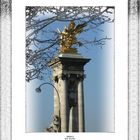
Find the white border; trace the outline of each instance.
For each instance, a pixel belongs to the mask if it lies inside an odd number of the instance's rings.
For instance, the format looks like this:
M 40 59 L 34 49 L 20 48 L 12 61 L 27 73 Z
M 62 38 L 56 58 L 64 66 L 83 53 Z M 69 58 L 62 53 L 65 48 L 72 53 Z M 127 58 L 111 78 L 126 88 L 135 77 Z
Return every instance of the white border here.
M 9 0 L 1 0 L 0 10 L 0 139 L 3 140 L 11 140 L 11 119 L 12 121 L 11 114 L 11 108 L 12 110 L 11 103 L 12 99 L 11 86 L 12 82 L 11 81 L 12 77 L 11 79 L 11 58 L 12 49 L 11 36 L 12 38 L 11 31 L 11 22 L 12 24 L 11 17 L 11 13 L 10 9 L 11 1 Z
M 139 51 L 138 47 L 139 43 L 138 39 L 139 35 L 138 33 L 139 29 L 138 19 L 137 2 L 136 0 L 130 1 L 129 18 L 129 140 L 138 140 L 139 138 L 139 85 L 139 77 L 138 73 L 139 73 L 138 69 L 139 57 Z M 0 124 L 1 122 L 0 136 L 2 140 L 11 140 L 11 105 L 11 60 L 10 62 L 11 56 L 11 28 L 11 24 L 10 15 L 7 15 L 7 18 L 6 18 L 2 16 L 3 12 L 1 15 L 1 39 L 1 57 L 0 61 L 1 61 L 0 65 L 1 83 L 1 89 L 0 87 L 1 94 L 0 103 L 1 115 Z M 84 137 L 84 139 L 87 138 L 91 139 L 94 138 L 96 140 L 95 134 L 93 138 L 91 132 L 88 136 L 90 137 Z M 101 139 L 106 139 L 104 136 L 108 134 L 104 134 L 100 133 L 102 134 L 97 134 L 99 137 L 99 135 L 104 137 Z M 114 139 L 114 134 L 110 134 L 109 136 L 110 138 L 108 139 Z M 32 134 L 27 134 L 30 139 L 33 139 Z M 36 139 L 40 139 L 40 134 L 36 135 Z M 64 138 L 68 134 L 64 134 L 59 138 Z M 21 137 L 24 135 L 20 135 L 20 140 L 21 138 L 25 140 L 26 140 L 25 137 Z M 74 138 L 79 139 L 78 135 Z M 29 5 L 31 1 L 29 1 L 28 5 Z M 76 4 L 76 0 L 74 3 Z M 3 19 L 5 19 L 5 23 L 4 21 Z M 85 4 L 88 5 L 90 4 Z
M 129 3 L 129 40 L 129 113 L 128 111 L 129 120 L 128 125 L 129 123 L 129 140 L 139 140 L 140 138 L 139 132 L 140 134 L 139 125 L 139 118 L 140 120 L 139 111 L 140 98 L 139 95 L 139 78 L 140 80 L 139 73 L 139 62 L 140 58 L 139 56 L 140 50 L 139 52 L 140 43 L 139 45 L 140 36 L 139 38 L 140 24 L 139 26 L 140 14 L 139 8 L 140 1 L 134 0 L 130 0 Z
M 128 52 L 127 43 L 127 1 L 125 0 L 121 2 L 113 2 L 110 0 L 107 1 L 103 0 L 100 3 L 96 1 L 86 1 L 86 3 L 82 2 L 73 1 L 66 3 L 64 1 L 63 5 L 70 5 L 74 6 L 79 5 L 93 5 L 94 2 L 94 5 L 106 5 L 110 2 L 115 8 L 115 47 L 115 83 L 116 81 L 115 88 L 115 93 L 116 91 L 115 98 L 116 102 L 115 109 L 115 133 L 81 133 L 72 133 L 71 135 L 74 135 L 76 139 L 87 139 L 85 138 L 91 139 L 92 137 L 96 140 L 106 139 L 110 140 L 114 139 L 115 140 L 123 138 L 123 140 L 127 140 L 127 91 L 127 76 L 128 71 L 127 64 Z M 25 133 L 25 95 L 25 68 L 25 5 L 47 5 L 47 3 L 52 4 L 51 2 L 41 1 L 40 3 L 32 2 L 34 1 L 22 2 L 17 0 L 13 0 L 13 19 L 12 26 L 13 32 L 12 36 L 13 40 L 12 44 L 13 46 L 13 63 L 12 61 L 13 69 L 13 105 L 13 118 L 12 122 L 13 126 L 12 128 L 13 132 L 13 139 L 18 140 L 22 135 L 22 139 L 27 140 L 33 139 L 36 140 L 39 138 L 43 140 L 47 137 L 56 139 L 57 138 L 64 138 L 64 135 L 69 135 L 70 134 L 51 134 Z M 61 3 L 57 1 L 53 1 L 53 5 L 62 5 L 62 2 Z M 18 119 L 16 118 L 18 114 Z M 124 11 L 123 13 L 120 11 Z

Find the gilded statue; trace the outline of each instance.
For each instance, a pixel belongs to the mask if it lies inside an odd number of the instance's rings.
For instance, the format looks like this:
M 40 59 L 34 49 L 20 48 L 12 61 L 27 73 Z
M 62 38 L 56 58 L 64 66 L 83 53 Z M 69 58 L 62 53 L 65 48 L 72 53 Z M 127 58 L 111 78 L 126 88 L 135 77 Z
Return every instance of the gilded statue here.
M 69 25 L 69 26 L 64 28 L 64 32 L 63 30 L 62 32 L 58 30 L 60 34 L 60 53 L 77 53 L 77 49 L 76 48 L 72 48 L 72 45 L 76 44 L 80 45 L 80 42 L 78 42 L 76 36 L 82 32 L 84 27 L 86 26 L 85 22 L 84 24 L 80 24 L 76 26 L 74 22 L 75 21 L 71 21 Z

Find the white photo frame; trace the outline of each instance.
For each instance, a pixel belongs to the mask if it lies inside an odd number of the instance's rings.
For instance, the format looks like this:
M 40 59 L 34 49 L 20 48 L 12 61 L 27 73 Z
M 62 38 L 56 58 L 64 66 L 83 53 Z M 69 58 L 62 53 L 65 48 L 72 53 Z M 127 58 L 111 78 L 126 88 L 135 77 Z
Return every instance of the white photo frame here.
M 1 1 L 1 11 L 0 15 L 1 21 L 0 25 L 1 34 L 0 41 L 1 45 L 0 50 L 0 81 L 0 93 L 1 91 L 0 100 L 0 136 L 2 140 L 13 140 L 12 137 L 13 133 L 12 120 L 12 95 L 15 93 L 12 93 L 12 70 L 15 68 L 12 68 L 12 54 L 12 40 L 12 13 L 11 9 L 12 5 L 10 0 L 5 0 Z M 126 136 L 128 140 L 139 140 L 139 132 L 140 134 L 139 127 L 139 106 L 140 102 L 139 97 L 139 46 L 139 19 L 140 21 L 139 12 L 139 1 L 137 0 L 129 0 L 128 3 L 128 48 L 129 46 L 128 53 L 128 88 L 128 128 L 127 133 L 128 131 L 128 136 Z M 61 135 L 59 134 L 55 135 L 49 133 L 49 137 L 60 139 L 74 139 L 78 140 L 84 138 L 90 139 L 94 138 L 95 140 L 101 140 L 107 136 L 108 139 L 112 139 L 121 138 L 121 136 L 117 136 L 115 133 L 103 134 L 102 133 L 98 134 L 94 134 L 94 137 L 93 137 L 91 133 L 87 135 L 82 134 L 78 135 L 71 133 L 65 133 Z M 24 140 L 33 139 L 40 139 L 40 137 L 45 138 L 46 138 L 46 134 L 27 134 L 23 136 L 23 133 L 19 133 L 18 137 L 13 137 L 18 139 L 20 135 Z M 38 2 L 34 2 L 33 6 L 34 5 Z M 29 3 L 32 4 L 31 0 Z M 124 140 L 123 137 L 122 135 L 122 140 Z

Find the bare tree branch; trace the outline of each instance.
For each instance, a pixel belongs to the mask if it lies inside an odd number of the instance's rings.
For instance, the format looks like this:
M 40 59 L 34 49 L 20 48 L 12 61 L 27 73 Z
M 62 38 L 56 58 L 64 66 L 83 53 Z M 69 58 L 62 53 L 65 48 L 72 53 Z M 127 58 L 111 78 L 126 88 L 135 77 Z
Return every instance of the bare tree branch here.
M 26 69 L 27 67 L 26 74 L 26 81 L 30 81 L 34 79 L 42 79 L 46 76 L 46 72 L 47 74 L 49 69 L 48 64 L 48 62 L 52 60 L 58 52 L 59 51 L 60 37 L 58 31 L 57 33 L 57 28 L 61 29 L 71 21 L 75 21 L 77 25 L 78 24 L 85 24 L 86 26 L 84 29 L 84 33 L 87 33 L 93 30 L 97 32 L 104 31 L 102 30 L 104 29 L 100 28 L 103 24 L 108 23 L 114 22 L 114 7 L 104 7 L 100 6 L 86 7 L 53 7 L 27 6 L 26 9 Z M 89 45 L 92 45 L 101 47 L 105 45 L 106 41 L 112 39 L 109 37 L 104 37 L 100 38 L 96 38 L 96 37 L 91 40 L 92 39 L 84 38 L 84 39 L 79 37 L 79 46 L 89 47 Z

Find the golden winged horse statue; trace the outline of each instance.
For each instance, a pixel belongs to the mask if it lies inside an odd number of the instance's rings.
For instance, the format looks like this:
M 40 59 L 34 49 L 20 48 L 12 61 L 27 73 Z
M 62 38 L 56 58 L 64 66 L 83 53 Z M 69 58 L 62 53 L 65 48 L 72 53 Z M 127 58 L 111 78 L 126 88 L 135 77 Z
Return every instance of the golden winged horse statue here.
M 74 44 L 78 44 L 80 46 L 81 43 L 77 41 L 76 35 L 80 34 L 83 30 L 83 29 L 86 25 L 86 23 L 80 24 L 76 26 L 74 22 L 75 21 L 71 21 L 69 25 L 69 26 L 64 28 L 64 32 L 63 30 L 62 32 L 58 30 L 60 34 L 60 53 L 77 53 L 77 49 L 76 48 L 72 48 L 73 43 Z

